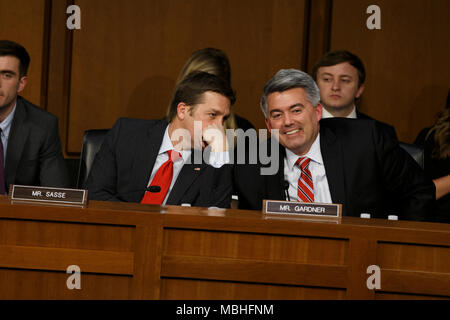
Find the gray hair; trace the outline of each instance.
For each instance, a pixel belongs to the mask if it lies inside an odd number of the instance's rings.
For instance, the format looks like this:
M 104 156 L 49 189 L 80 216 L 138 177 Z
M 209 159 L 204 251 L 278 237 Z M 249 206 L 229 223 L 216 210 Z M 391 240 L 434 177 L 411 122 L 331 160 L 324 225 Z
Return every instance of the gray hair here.
M 268 112 L 267 97 L 268 95 L 274 92 L 282 92 L 290 89 L 297 88 L 302 88 L 306 91 L 306 95 L 309 102 L 315 107 L 319 103 L 320 99 L 320 92 L 318 87 L 314 80 L 306 73 L 302 71 L 294 69 L 281 69 L 268 81 L 264 87 L 263 94 L 261 98 L 260 105 L 263 112 L 266 118 L 268 117 L 267 110 Z

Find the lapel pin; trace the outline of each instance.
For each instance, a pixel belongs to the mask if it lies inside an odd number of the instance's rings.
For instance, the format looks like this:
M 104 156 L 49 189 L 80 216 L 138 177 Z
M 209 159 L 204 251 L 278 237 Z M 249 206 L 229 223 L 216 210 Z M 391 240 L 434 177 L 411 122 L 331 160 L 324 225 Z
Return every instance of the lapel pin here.
M 199 167 L 195 167 L 194 169 L 195 171 L 199 171 L 202 169 Z

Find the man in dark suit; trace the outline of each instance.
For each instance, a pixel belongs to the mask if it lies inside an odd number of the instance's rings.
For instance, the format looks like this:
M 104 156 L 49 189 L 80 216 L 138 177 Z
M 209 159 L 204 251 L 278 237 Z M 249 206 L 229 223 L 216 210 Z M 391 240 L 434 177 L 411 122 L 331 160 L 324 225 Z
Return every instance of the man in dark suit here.
M 364 65 L 360 58 L 352 53 L 344 50 L 338 50 L 329 52 L 322 56 L 313 67 L 312 75 L 320 90 L 320 96 L 323 109 L 322 118 L 340 117 L 358 119 L 372 119 L 371 117 L 359 111 L 356 107 L 356 102 L 361 96 L 364 90 L 364 84 L 366 75 Z M 393 138 L 397 139 L 395 128 L 385 123 L 381 123 L 383 128 Z
M 312 78 L 305 73 L 294 69 L 281 70 L 266 84 L 261 102 L 261 107 L 266 118 L 266 126 L 273 135 L 266 143 L 271 144 L 271 139 L 277 139 L 280 144 L 271 149 L 271 161 L 278 161 L 279 169 L 275 175 L 261 175 L 262 164 L 236 164 L 234 178 L 239 200 L 239 208 L 261 210 L 263 199 L 300 201 L 304 202 L 337 203 L 343 204 L 343 215 L 348 216 L 358 216 L 362 213 L 368 213 L 377 218 L 385 218 L 390 214 L 396 214 L 402 219 L 423 220 L 428 212 L 433 209 L 435 188 L 433 184 L 409 155 L 399 147 L 397 141 L 390 138 L 379 122 L 372 120 L 355 121 L 350 119 L 338 118 L 321 120 L 322 112 L 319 90 Z M 388 203 L 393 195 L 396 203 Z M 389 211 L 394 205 L 396 212 Z
M 222 79 L 208 73 L 200 72 L 188 75 L 177 87 L 171 103 L 170 122 L 162 120 L 119 119 L 107 135 L 94 161 L 87 183 L 90 199 L 96 200 L 137 202 L 149 204 L 166 204 L 179 205 L 186 203 L 196 206 L 230 207 L 232 186 L 231 175 L 231 165 L 225 164 L 227 154 L 222 122 L 229 116 L 231 103 L 235 100 L 233 91 Z M 209 159 L 211 164 L 205 163 L 203 148 L 211 146 L 211 156 L 218 161 Z M 159 179 L 166 165 L 171 173 L 167 178 Z M 215 137 L 212 133 L 218 133 Z
M 62 155 L 58 129 L 58 121 L 55 116 L 37 107 L 18 95 L 25 88 L 27 81 L 27 74 L 30 58 L 26 50 L 19 44 L 5 40 L 0 40 L 0 134 L 1 138 L 0 151 L 0 194 L 7 192 L 7 188 L 11 184 L 33 185 L 55 187 L 68 187 L 70 183 L 65 163 Z

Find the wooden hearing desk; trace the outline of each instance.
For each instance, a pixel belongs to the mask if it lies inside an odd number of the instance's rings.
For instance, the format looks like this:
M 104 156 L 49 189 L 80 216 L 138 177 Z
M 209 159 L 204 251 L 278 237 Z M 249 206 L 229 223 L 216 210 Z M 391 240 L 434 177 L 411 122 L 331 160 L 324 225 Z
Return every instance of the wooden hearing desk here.
M 6 197 L 0 195 L 0 299 L 339 299 L 450 298 L 450 225 L 442 224 L 351 218 L 343 218 L 341 223 L 318 222 L 266 217 L 256 211 L 222 210 L 170 206 L 164 207 L 124 203 L 90 202 L 88 209 L 18 204 L 10 204 Z M 81 268 L 81 290 L 69 290 L 66 283 L 70 275 L 66 271 L 72 264 Z M 381 290 L 367 289 L 367 280 L 373 272 L 367 273 L 367 268 L 372 265 L 381 267 Z M 375 280 L 369 278 L 369 283 L 376 284 Z

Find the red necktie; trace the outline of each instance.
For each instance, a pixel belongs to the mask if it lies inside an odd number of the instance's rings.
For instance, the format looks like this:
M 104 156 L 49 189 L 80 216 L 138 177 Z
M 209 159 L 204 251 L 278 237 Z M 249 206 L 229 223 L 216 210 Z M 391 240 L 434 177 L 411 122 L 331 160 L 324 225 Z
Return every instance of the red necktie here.
M 173 175 L 173 162 L 182 157 L 179 152 L 172 150 L 168 150 L 169 159 L 164 163 L 163 163 L 156 173 L 149 186 L 158 186 L 161 188 L 160 192 L 152 192 L 146 191 L 142 200 L 141 199 L 141 203 L 146 204 L 162 204 L 165 198 L 172 181 Z
M 297 193 L 299 202 L 314 202 L 314 190 L 312 178 L 311 173 L 309 169 L 310 159 L 306 157 L 301 157 L 296 161 L 296 165 L 300 166 L 301 172 L 300 177 L 298 181 L 298 186 Z

